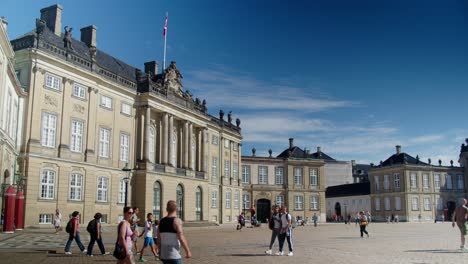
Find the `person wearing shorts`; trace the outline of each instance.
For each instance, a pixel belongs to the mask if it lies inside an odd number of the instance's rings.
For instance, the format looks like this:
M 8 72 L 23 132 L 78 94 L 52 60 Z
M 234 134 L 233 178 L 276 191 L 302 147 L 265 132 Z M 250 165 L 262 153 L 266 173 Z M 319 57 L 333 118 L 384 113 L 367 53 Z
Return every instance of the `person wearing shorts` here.
M 467 234 L 468 228 L 467 223 L 468 225 L 467 219 L 468 213 L 467 200 L 465 199 L 460 199 L 459 202 L 459 206 L 455 209 L 452 220 L 452 227 L 455 227 L 455 222 L 458 227 L 460 231 L 461 235 L 461 239 L 460 250 L 464 251 L 468 251 L 468 249 L 465 245 L 465 237 Z
M 140 236 L 144 236 L 144 244 L 142 249 L 141 250 L 140 255 L 139 262 L 146 262 L 146 261 L 143 257 L 145 251 L 147 247 L 150 247 L 153 254 L 156 259 L 157 255 L 155 248 L 155 244 L 153 238 L 153 232 L 152 217 L 153 217 L 152 213 L 148 213 L 147 216 L 147 220 L 145 221 L 144 230 Z

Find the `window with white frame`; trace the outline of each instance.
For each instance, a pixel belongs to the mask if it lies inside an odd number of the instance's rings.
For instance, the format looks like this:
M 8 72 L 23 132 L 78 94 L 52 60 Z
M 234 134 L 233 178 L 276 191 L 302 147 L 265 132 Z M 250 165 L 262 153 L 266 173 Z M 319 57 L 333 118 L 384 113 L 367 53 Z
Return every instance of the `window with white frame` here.
M 11 135 L 10 131 L 11 125 L 12 107 L 12 99 L 13 101 L 12 93 L 9 91 L 7 94 L 6 104 L 5 111 L 6 113 L 5 118 L 6 116 L 5 125 L 5 130 L 7 133 L 7 134 Z
M 390 211 L 391 209 L 390 199 L 389 197 L 385 197 L 384 199 L 384 203 L 385 209 L 386 211 Z
M 243 201 L 243 208 L 241 209 L 246 210 L 250 209 L 250 195 L 248 194 L 244 194 L 242 195 L 243 199 L 242 197 Z
M 280 206 L 280 207 L 284 205 L 284 197 L 281 195 L 277 195 L 275 200 L 276 204 L 276 205 Z
M 463 175 L 459 174 L 456 175 L 457 181 L 457 186 L 459 190 L 465 189 L 464 188 L 464 182 Z
M 395 173 L 394 176 L 394 189 L 399 189 L 400 187 L 400 175 L 397 173 Z
M 108 158 L 109 158 L 110 154 L 110 129 L 102 128 L 100 128 L 99 137 L 99 157 Z
M 97 178 L 97 201 L 100 202 L 107 202 L 108 198 L 108 178 L 106 177 L 102 177 L 102 176 Z
M 60 90 L 60 85 L 62 78 L 61 78 L 57 76 L 51 75 L 53 74 L 46 73 L 45 78 L 45 86 L 48 88 L 56 90 Z
M 297 185 L 302 185 L 303 183 L 303 176 L 302 171 L 303 173 L 303 168 L 299 167 L 295 167 L 294 170 L 294 184 Z
M 229 160 L 225 160 L 224 169 L 224 175 L 225 177 L 229 177 L 230 175 L 230 162 Z
M 427 174 L 423 174 L 423 188 L 427 189 L 428 187 L 429 189 L 429 175 Z
M 297 195 L 295 197 L 294 195 L 295 206 L 295 210 L 303 210 L 303 196 Z
M 17 118 L 18 110 L 18 101 L 16 100 L 14 100 L 13 106 L 11 126 L 9 133 L 10 137 L 15 140 L 16 140 L 17 136 L 17 131 L 18 122 Z
M 101 99 L 100 104 L 101 106 L 108 109 L 112 109 L 112 98 L 109 97 L 104 95 L 101 95 Z
M 83 175 L 82 177 L 82 174 L 77 173 L 73 173 L 70 175 L 69 192 L 69 199 L 75 201 L 81 201 L 82 199 Z
M 380 211 L 380 207 L 381 209 L 380 204 L 380 198 L 375 198 L 374 201 L 375 205 L 375 209 L 376 211 Z
M 73 90 L 72 94 L 73 96 L 81 99 L 85 99 L 86 97 L 86 88 L 84 86 L 77 83 L 76 82 L 73 86 Z
M 425 197 L 424 200 L 424 210 L 426 211 L 430 211 L 431 209 L 431 199 L 429 197 Z
M 212 159 L 212 177 L 215 178 L 217 177 L 217 159 L 218 158 L 214 157 Z
M 442 197 L 438 197 L 437 202 L 437 210 L 441 211 L 442 210 L 444 209 L 443 199 Z
M 375 191 L 379 191 L 379 176 L 374 176 L 374 185 Z
M 284 168 L 282 167 L 276 167 L 275 170 L 275 184 L 280 185 L 284 184 Z
M 129 146 L 130 136 L 127 134 L 121 134 L 120 137 L 120 160 L 126 162 L 130 161 L 129 160 Z
M 240 201 L 240 193 L 237 189 L 234 194 L 234 209 L 239 209 Z
M 43 113 L 42 118 L 42 139 L 41 141 L 43 146 L 48 147 L 55 147 L 56 135 L 57 120 L 57 116 L 49 113 Z
M 319 197 L 317 195 L 313 195 L 311 196 L 310 197 L 310 209 L 313 210 L 319 210 Z
M 311 182 L 309 182 L 311 186 L 317 186 L 318 184 L 318 170 L 316 169 L 311 169 L 313 168 L 309 169 L 309 181 Z
M 55 195 L 55 177 L 56 175 L 55 171 L 49 170 L 44 170 L 42 171 L 41 180 L 41 189 L 40 198 L 43 199 L 50 199 L 50 200 L 54 199 Z
M 258 184 L 267 184 L 268 182 L 268 167 L 266 166 L 259 166 L 258 169 Z
M 231 207 L 231 192 L 229 189 L 227 192 L 226 190 L 225 206 L 226 209 L 230 209 Z
M 122 178 L 119 182 L 118 200 L 118 203 L 121 204 L 125 203 L 125 180 L 123 179 Z
M 150 162 L 154 163 L 155 161 L 155 146 L 156 132 L 154 128 L 155 127 L 150 127 L 149 140 L 148 144 L 149 152 L 149 157 L 148 157 Z
M 214 145 L 218 145 L 219 140 L 218 136 L 214 135 L 212 135 L 212 144 Z
M 230 148 L 230 141 L 228 139 L 224 139 L 224 147 L 226 148 Z
M 413 188 L 417 188 L 417 174 L 413 172 L 411 173 L 410 174 L 410 188 L 415 189 Z
M 211 207 L 213 208 L 217 208 L 217 191 L 212 191 L 211 200 Z
M 40 214 L 39 217 L 39 224 L 52 224 L 52 222 L 53 214 Z
M 399 197 L 395 197 L 395 210 L 397 210 L 397 211 L 401 210 L 401 198 Z
M 384 190 L 388 190 L 390 186 L 389 175 L 384 175 L 384 179 L 383 184 Z
M 171 152 L 171 157 L 170 157 L 172 165 L 176 166 L 177 162 L 177 133 L 175 128 L 172 133 Z
M 242 165 L 242 183 L 250 183 L 250 166 L 248 165 Z
M 191 168 L 195 169 L 196 153 L 196 139 L 195 135 L 192 135 L 190 150 L 191 151 L 190 160 Z
M 440 179 L 440 174 L 435 174 L 434 177 L 434 187 L 437 189 L 441 188 L 440 187 L 440 183 L 441 177 Z
M 412 210 L 415 211 L 419 210 L 419 198 L 417 197 L 412 197 Z
M 238 143 L 233 142 L 232 145 L 233 143 L 233 149 L 234 151 L 238 151 Z
M 132 113 L 132 107 L 131 105 L 126 103 L 122 103 L 121 106 L 121 113 L 127 115 L 131 115 Z
M 233 163 L 232 171 L 233 177 L 236 181 L 238 178 L 238 164 L 237 162 L 233 162 Z
M 73 152 L 82 152 L 83 132 L 84 123 L 80 121 L 73 120 L 72 122 L 71 133 L 71 139 L 70 150 Z
M 446 176 L 446 188 L 448 189 L 452 189 L 453 187 L 452 180 L 452 176 L 453 175 L 449 174 L 447 175 Z

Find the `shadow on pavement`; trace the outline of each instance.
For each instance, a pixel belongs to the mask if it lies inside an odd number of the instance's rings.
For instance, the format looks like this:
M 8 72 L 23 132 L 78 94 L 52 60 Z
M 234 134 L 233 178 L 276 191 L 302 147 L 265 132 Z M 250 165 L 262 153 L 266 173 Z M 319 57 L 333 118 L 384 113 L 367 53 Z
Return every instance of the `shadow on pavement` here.
M 467 254 L 468 252 L 465 252 L 457 250 L 450 250 L 438 249 L 435 249 L 431 250 L 408 250 L 404 252 L 415 253 L 437 253 L 435 254 L 441 253 L 458 254 Z
M 249 254 L 245 253 L 243 254 L 228 254 L 216 255 L 221 257 L 223 256 L 227 256 L 242 257 L 246 257 L 263 256 L 269 256 L 264 253 L 262 254 L 258 253 L 260 254 Z

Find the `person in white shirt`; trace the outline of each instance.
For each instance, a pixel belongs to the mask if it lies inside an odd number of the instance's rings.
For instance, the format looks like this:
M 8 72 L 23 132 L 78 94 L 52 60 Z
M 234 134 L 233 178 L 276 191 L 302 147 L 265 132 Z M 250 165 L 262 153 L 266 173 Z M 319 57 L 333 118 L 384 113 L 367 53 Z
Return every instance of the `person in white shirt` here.
M 289 251 L 288 256 L 293 256 L 293 252 L 292 231 L 292 217 L 287 211 L 287 207 L 283 206 L 281 209 L 281 217 L 280 215 L 281 223 L 281 229 L 279 237 L 279 252 L 276 253 L 276 255 L 281 256 L 284 254 L 283 251 L 284 242 L 286 239 L 288 243 Z
M 155 257 L 157 257 L 157 254 L 154 246 L 153 233 L 152 217 L 153 217 L 152 213 L 148 213 L 147 215 L 147 219 L 145 222 L 144 228 L 144 232 L 140 235 L 140 237 L 144 235 L 144 245 L 142 249 L 141 250 L 139 262 L 144 262 L 146 261 L 143 257 L 145 250 L 148 246 L 151 247 L 152 252 Z
M 155 220 L 154 222 L 153 229 L 153 237 L 154 245 L 156 246 L 154 246 L 158 256 L 159 256 L 158 254 L 157 241 L 157 237 L 159 222 L 159 220 Z

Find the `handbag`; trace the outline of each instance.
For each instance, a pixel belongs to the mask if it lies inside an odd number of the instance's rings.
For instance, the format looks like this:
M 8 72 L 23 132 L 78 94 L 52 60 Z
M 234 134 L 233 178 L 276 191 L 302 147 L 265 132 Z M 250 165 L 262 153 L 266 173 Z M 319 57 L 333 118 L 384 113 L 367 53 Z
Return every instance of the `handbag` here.
M 118 225 L 118 234 L 117 239 L 114 250 L 113 255 L 116 259 L 121 260 L 126 258 L 127 252 L 126 252 L 124 247 L 119 244 L 118 242 L 120 235 L 120 228 L 122 223 Z

